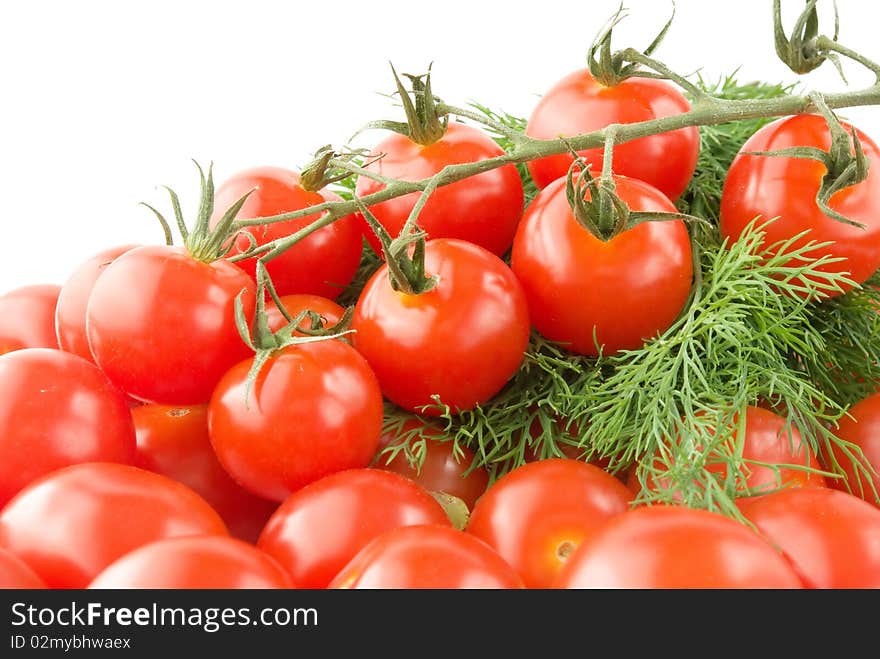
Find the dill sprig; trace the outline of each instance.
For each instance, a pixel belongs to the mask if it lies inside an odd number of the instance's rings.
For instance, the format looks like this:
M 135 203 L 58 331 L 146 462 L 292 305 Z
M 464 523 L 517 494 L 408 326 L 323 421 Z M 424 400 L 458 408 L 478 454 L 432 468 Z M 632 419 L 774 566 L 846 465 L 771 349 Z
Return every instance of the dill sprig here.
M 437 400 L 436 408 L 445 427 L 445 439 L 470 448 L 476 454 L 474 466 L 484 464 L 495 478 L 535 457 L 562 456 L 575 448 L 584 459 L 603 459 L 610 470 L 622 473 L 634 467 L 643 487 L 640 502 L 677 502 L 736 515 L 735 498 L 751 492 L 745 486 L 750 467 L 741 455 L 742 425 L 734 427 L 748 405 L 767 404 L 786 418 L 817 454 L 833 442 L 855 457 L 859 449 L 833 435 L 835 423 L 850 405 L 871 392 L 880 378 L 880 277 L 830 300 L 822 295 L 850 284 L 843 274 L 824 272 L 830 257 L 820 256 L 823 246 L 811 243 L 797 247 L 795 240 L 765 247 L 763 225 L 757 222 L 733 244 L 723 243 L 715 224 L 695 227 L 694 244 L 698 254 L 694 297 L 675 325 L 638 349 L 596 359 L 574 356 L 534 332 L 522 367 L 497 397 L 475 409 L 454 415 Z M 681 209 L 716 221 L 725 173 L 738 149 L 766 120 L 754 120 L 701 128 L 702 148 L 697 174 L 680 202 Z M 731 76 L 701 86 L 725 98 L 768 98 L 789 92 L 791 87 L 755 82 L 741 85 Z M 424 435 L 413 429 L 390 452 L 404 451 L 416 463 L 424 453 Z M 388 404 L 385 425 L 388 431 L 399 430 L 412 415 Z M 522 129 L 526 121 L 474 104 L 475 108 L 510 127 Z M 499 143 L 508 148 L 507 138 L 498 136 Z M 741 442 L 722 441 L 731 434 Z M 817 464 L 799 468 L 818 470 Z

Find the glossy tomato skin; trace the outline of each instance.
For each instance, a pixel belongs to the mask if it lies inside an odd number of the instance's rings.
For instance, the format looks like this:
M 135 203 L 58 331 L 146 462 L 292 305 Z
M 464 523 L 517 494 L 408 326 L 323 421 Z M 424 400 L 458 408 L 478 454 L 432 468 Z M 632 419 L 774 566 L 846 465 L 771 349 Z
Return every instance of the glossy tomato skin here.
M 131 463 L 135 452 L 135 435 L 126 399 L 93 364 L 75 355 L 52 349 L 26 349 L 0 356 L 0 507 L 30 482 L 43 475 L 62 467 L 83 462 L 97 461 Z
M 131 410 L 137 441 L 137 453 L 134 464 L 139 467 L 166 476 L 187 486 L 201 496 L 220 514 L 232 535 L 250 542 L 255 542 L 263 526 L 277 507 L 276 503 L 258 497 L 236 483 L 220 464 L 210 442 L 207 419 L 207 405 L 180 407 L 145 404 Z
M 832 246 L 811 252 L 815 258 L 825 254 L 837 257 L 846 257 L 846 261 L 827 264 L 819 268 L 826 272 L 849 272 L 849 279 L 862 283 L 880 267 L 880 170 L 872 164 L 880 162 L 880 149 L 865 133 L 857 131 L 863 150 L 871 163 L 867 180 L 838 192 L 831 199 L 830 208 L 867 227 L 863 229 L 829 218 L 817 207 L 815 197 L 826 171 L 824 165 L 816 161 L 786 157 L 750 155 L 746 152 L 773 151 L 796 146 L 817 147 L 826 151 L 830 145 L 830 133 L 825 119 L 817 115 L 799 115 L 778 120 L 760 129 L 745 143 L 729 169 L 722 193 L 720 223 L 723 236 L 735 241 L 757 216 L 763 221 L 779 218 L 765 227 L 764 245 L 769 247 L 809 229 L 809 234 L 793 243 L 791 249 L 805 246 L 811 240 L 819 242 L 834 241 Z M 794 267 L 800 264 L 793 261 L 788 264 Z
M 395 528 L 377 537 L 362 549 L 340 572 L 330 584 L 328 588 L 363 589 L 514 589 L 523 587 L 522 581 L 513 569 L 487 545 L 474 537 L 448 526 L 419 525 Z
M 59 294 L 54 318 L 58 346 L 63 350 L 76 354 L 90 361 L 94 361 L 88 342 L 86 327 L 86 319 L 88 300 L 95 283 L 107 266 L 124 253 L 136 247 L 136 245 L 126 245 L 112 248 L 99 252 L 77 267 L 62 287 Z
M 455 451 L 455 442 L 441 439 L 442 431 L 429 425 L 423 432 L 425 436 L 424 444 L 425 448 L 423 461 L 420 466 L 412 464 L 403 450 L 391 457 L 380 450 L 373 465 L 379 469 L 394 472 L 413 480 L 427 490 L 433 492 L 442 492 L 456 497 L 463 501 L 471 511 L 477 500 L 485 491 L 489 482 L 489 475 L 485 467 L 471 467 L 476 457 L 473 451 L 461 445 Z M 384 433 L 380 439 L 380 446 L 383 448 L 401 443 L 415 430 L 426 425 L 420 419 L 414 418 L 405 422 L 398 433 Z
M 676 88 L 664 81 L 639 78 L 630 78 L 610 88 L 597 82 L 587 69 L 570 73 L 553 86 L 538 102 L 527 124 L 525 134 L 538 139 L 555 139 L 561 136 L 572 136 L 601 129 L 613 123 L 621 124 L 641 122 L 686 113 L 690 108 L 688 101 Z M 613 170 L 619 174 L 645 181 L 674 201 L 686 190 L 696 168 L 700 143 L 698 127 L 689 127 L 627 142 L 614 147 Z M 527 168 L 540 189 L 566 175 L 573 160 L 571 154 L 565 153 L 530 161 Z M 603 169 L 603 153 L 601 147 L 579 152 L 596 175 Z
M 562 588 L 668 589 L 699 588 L 797 589 L 802 587 L 801 580 L 782 555 L 745 526 L 729 518 L 708 511 L 666 506 L 654 506 L 631 510 L 610 520 L 572 554 L 556 581 L 556 586 Z
M 178 537 L 147 544 L 125 555 L 108 566 L 89 585 L 89 589 L 282 589 L 291 587 L 290 578 L 276 561 L 251 545 L 236 539 L 219 536 Z
M 294 320 L 298 314 L 306 310 L 313 311 L 321 316 L 323 328 L 330 328 L 337 324 L 342 318 L 345 312 L 344 308 L 332 300 L 317 295 L 305 294 L 295 294 L 280 297 L 281 303 Z M 285 327 L 289 323 L 277 306 L 269 299 L 265 308 L 270 329 L 274 332 Z M 311 327 L 310 320 L 306 319 L 300 326 Z M 302 335 L 302 332 L 295 332 L 294 335 Z
M 52 588 L 84 588 L 108 565 L 128 552 L 156 540 L 179 536 L 202 535 L 227 535 L 226 527 L 220 517 L 201 497 L 185 486 L 165 477 L 132 466 L 104 463 L 85 463 L 55 471 L 31 483 L 0 511 L 0 545 L 20 557 Z
M 374 370 L 386 397 L 407 410 L 433 415 L 439 414 L 432 396 L 436 395 L 454 411 L 468 410 L 494 396 L 513 375 L 522 363 L 529 336 L 528 310 L 521 286 L 509 268 L 497 257 L 478 246 L 459 240 L 438 239 L 426 242 L 425 265 L 427 273 L 438 278 L 437 284 L 428 292 L 415 296 L 395 291 L 390 284 L 387 266 L 382 266 L 367 283 L 357 303 L 352 323 L 354 345 Z
M 845 479 L 832 479 L 828 482 L 832 487 L 850 492 L 880 507 L 880 438 L 880 393 L 875 393 L 851 407 L 847 415 L 841 419 L 835 433 L 839 437 L 858 446 L 862 450 L 861 468 L 835 444 L 832 448 L 834 457 L 845 474 Z M 874 473 L 864 473 L 863 469 Z
M 22 287 L 0 296 L 0 354 L 27 348 L 59 348 L 54 329 L 54 317 L 55 309 L 61 287 L 47 284 Z
M 635 349 L 670 326 L 682 311 L 689 297 L 693 278 L 692 253 L 687 229 L 681 220 L 645 222 L 603 243 L 576 220 L 566 196 L 564 179 L 560 179 L 547 186 L 530 206 L 523 218 L 514 241 L 511 265 L 525 292 L 533 325 L 546 338 L 561 343 L 565 349 L 580 354 L 597 356 L 597 341 L 606 355 L 626 349 Z M 675 208 L 661 192 L 640 181 L 615 175 L 616 191 L 631 210 L 675 212 Z
M 430 239 L 447 238 L 466 240 L 501 256 L 508 250 L 523 210 L 524 196 L 521 180 L 514 165 L 506 165 L 436 189 L 420 213 L 418 223 Z M 378 174 L 400 180 L 415 181 L 431 177 L 448 165 L 481 161 L 503 155 L 503 151 L 484 131 L 460 123 L 450 123 L 445 135 L 434 144 L 422 146 L 402 135 L 394 133 L 378 144 L 373 151 L 383 156 L 367 167 Z M 412 193 L 371 206 L 370 210 L 393 238 L 399 234 L 421 193 Z M 357 181 L 356 194 L 362 197 L 384 189 L 384 184 L 361 176 Z M 365 235 L 375 253 L 382 254 L 379 242 L 371 228 L 365 223 Z
M 90 296 L 87 312 L 87 329 L 90 348 L 97 364 L 119 388 L 140 401 L 176 405 L 207 403 L 217 382 L 230 367 L 252 353 L 235 329 L 234 302 L 240 292 L 245 318 L 253 318 L 256 286 L 243 270 L 224 260 L 206 263 L 193 259 L 182 247 L 146 246 L 131 250 L 116 259 L 97 280 Z
M 794 426 L 790 426 L 785 418 L 763 407 L 747 406 L 746 411 L 745 425 L 741 447 L 734 449 L 732 443 L 738 439 L 738 415 L 734 415 L 732 435 L 723 441 L 731 447 L 731 453 L 736 452 L 745 460 L 745 467 L 748 471 L 744 483 L 740 483 L 739 491 L 743 493 L 746 488 L 756 495 L 780 487 L 826 487 L 826 479 L 816 471 L 821 469 L 820 463 L 813 451 Z M 706 462 L 705 469 L 716 474 L 720 482 L 727 478 L 727 465 L 722 462 Z M 629 486 L 637 493 L 641 488 L 635 469 L 629 476 Z M 649 486 L 654 488 L 654 483 L 649 481 Z M 794 465 L 794 467 L 784 467 L 780 465 Z M 665 489 L 669 484 L 661 483 Z
M 344 217 L 313 233 L 266 265 L 278 295 L 303 293 L 335 298 L 350 283 L 358 267 L 363 246 L 361 228 L 354 215 Z M 218 222 L 227 209 L 248 191 L 253 190 L 238 214 L 238 219 L 251 219 L 271 216 L 294 211 L 329 201 L 341 201 L 340 197 L 329 191 L 307 191 L 301 186 L 299 173 L 286 169 L 275 167 L 261 167 L 238 172 L 223 183 L 217 191 L 212 224 Z M 246 230 L 261 244 L 289 235 L 317 220 L 319 213 L 299 219 L 251 227 Z M 238 263 L 251 277 L 255 277 L 256 259 L 252 258 Z M 236 241 L 232 254 L 237 254 L 247 249 L 250 243 L 246 236 L 241 236 Z
M 0 589 L 45 589 L 46 585 L 27 564 L 10 552 L 0 547 Z
M 327 476 L 293 493 L 280 507 L 267 524 L 258 542 L 258 547 L 278 560 L 300 588 L 325 588 L 339 571 L 369 542 L 386 531 L 402 526 L 421 524 L 450 525 L 443 509 L 431 495 L 413 482 L 399 475 L 374 469 L 352 469 Z
M 247 376 L 253 360 L 246 360 L 233 367 L 218 384 L 209 406 L 208 418 L 210 439 L 218 458 L 228 473 L 245 488 L 265 498 L 280 502 L 306 484 L 337 471 L 368 466 L 377 448 L 382 425 L 383 403 L 378 384 L 366 361 L 348 344 L 333 339 L 290 346 L 276 353 L 265 363 L 246 398 Z
M 628 510 L 632 494 L 619 480 L 595 466 L 581 461 L 565 459 L 550 459 L 528 464 L 513 470 L 494 483 L 480 499 L 473 510 L 466 531 L 487 543 L 515 569 L 529 588 L 549 588 L 573 551 L 611 518 Z
M 739 501 L 739 506 L 746 518 L 756 525 L 760 534 L 783 552 L 808 588 L 880 588 L 880 510 L 857 497 L 832 489 L 790 489 Z

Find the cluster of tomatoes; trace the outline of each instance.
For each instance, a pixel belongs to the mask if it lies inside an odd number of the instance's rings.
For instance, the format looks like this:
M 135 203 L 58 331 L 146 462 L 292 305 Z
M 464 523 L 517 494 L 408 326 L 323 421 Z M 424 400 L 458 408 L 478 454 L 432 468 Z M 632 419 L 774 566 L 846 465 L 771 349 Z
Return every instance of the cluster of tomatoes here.
M 535 460 L 493 482 L 471 452 L 444 440 L 428 418 L 445 407 L 456 413 L 489 403 L 521 366 L 532 328 L 574 353 L 590 356 L 638 347 L 670 326 L 688 301 L 694 275 L 689 232 L 681 219 L 647 222 L 600 240 L 579 221 L 565 194 L 572 157 L 563 154 L 529 162 L 530 175 L 542 190 L 524 211 L 522 180 L 511 164 L 436 189 L 417 218 L 428 237 L 423 256 L 428 290 L 414 295 L 393 286 L 386 263 L 365 284 L 353 311 L 350 335 L 314 338 L 344 318 L 336 299 L 355 276 L 366 240 L 377 253 L 382 249 L 362 215 L 342 216 L 265 263 L 280 304 L 269 300 L 261 323 L 257 260 L 234 256 L 297 232 L 319 216 L 251 225 L 236 236 L 223 235 L 223 212 L 245 196 L 238 219 L 264 218 L 339 199 L 293 171 L 268 167 L 238 173 L 217 189 L 212 217 L 205 212 L 184 236 L 185 247 L 122 245 L 94 255 L 60 287 L 27 287 L 0 297 L 0 476 L 0 585 L 10 587 L 369 587 L 799 587 L 880 586 L 880 510 L 852 494 L 829 489 L 814 471 L 777 465 L 816 465 L 817 459 L 780 417 L 762 408 L 748 409 L 743 457 L 766 466 L 752 470 L 747 486 L 790 485 L 777 493 L 743 501 L 742 512 L 760 532 L 718 514 L 679 507 L 631 507 L 635 489 L 593 464 L 576 459 Z M 831 219 L 816 207 L 815 196 L 826 170 L 816 161 L 750 154 L 796 146 L 830 148 L 830 130 L 824 117 L 809 115 L 782 119 L 757 132 L 731 167 L 723 201 L 721 231 L 734 240 L 756 216 L 781 217 L 768 228 L 768 240 L 787 240 L 808 228 L 860 283 L 880 267 L 880 189 L 875 166 L 867 179 L 836 194 L 830 205 L 865 229 Z M 606 88 L 580 70 L 561 81 L 541 99 L 525 132 L 545 139 L 685 112 L 689 103 L 668 83 L 637 77 Z M 615 193 L 632 211 L 673 212 L 696 167 L 700 133 L 689 128 L 631 141 L 614 149 Z M 362 197 L 384 188 L 382 179 L 421 180 L 449 165 L 493 158 L 503 152 L 482 129 L 454 122 L 428 145 L 396 133 L 381 143 L 355 190 Z M 880 405 L 869 400 L 846 431 L 875 469 L 880 466 L 880 433 L 869 432 Z M 413 193 L 372 205 L 369 211 L 393 237 L 402 230 L 419 195 Z M 390 462 L 378 456 L 421 426 L 429 427 L 424 464 L 417 471 L 400 451 Z M 413 412 L 412 422 L 397 433 L 382 434 L 384 401 Z M 471 510 L 466 526 L 454 528 L 437 492 L 452 496 Z M 848 484 L 867 498 L 878 481 L 854 470 Z M 596 172 L 602 169 L 601 149 L 580 154 Z M 868 160 L 880 163 L 876 145 L 859 134 Z M 289 338 L 274 345 L 266 327 Z M 242 338 L 240 317 L 256 330 Z

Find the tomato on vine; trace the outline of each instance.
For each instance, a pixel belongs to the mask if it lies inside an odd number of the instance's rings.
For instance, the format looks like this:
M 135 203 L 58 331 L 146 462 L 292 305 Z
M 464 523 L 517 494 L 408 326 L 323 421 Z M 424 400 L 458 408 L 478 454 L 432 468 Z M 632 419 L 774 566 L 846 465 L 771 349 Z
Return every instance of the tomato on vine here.
M 806 114 L 780 119 L 761 128 L 745 143 L 729 169 L 721 198 L 721 229 L 723 237 L 735 241 L 757 217 L 761 221 L 765 247 L 778 249 L 782 241 L 792 241 L 786 251 L 806 247 L 809 241 L 828 244 L 810 251 L 809 256 L 845 259 L 816 266 L 820 272 L 845 273 L 854 283 L 862 283 L 880 268 L 880 160 L 880 149 L 866 134 L 844 123 L 832 130 L 826 117 Z M 824 188 L 829 192 L 843 169 L 865 166 L 864 178 L 831 194 L 823 210 L 817 202 Z M 790 148 L 812 149 L 827 152 L 825 161 L 788 155 Z M 852 135 L 856 135 L 864 162 L 853 155 Z M 795 268 L 803 261 L 792 259 L 787 265 Z M 841 287 L 843 293 L 852 287 L 844 283 Z M 826 290 L 829 296 L 838 295 L 839 291 Z
M 187 487 L 168 478 L 132 466 L 95 462 L 76 465 L 55 471 L 31 483 L 0 511 L 0 545 L 24 560 L 50 588 L 84 588 L 108 565 L 128 552 L 153 541 L 171 537 L 197 535 L 227 535 L 227 530 L 218 514 L 199 496 Z
M 250 350 L 240 337 L 234 318 L 235 299 L 239 296 L 246 317 L 252 318 L 255 305 L 255 284 L 241 268 L 221 258 L 240 200 L 228 210 L 221 225 L 209 232 L 207 224 L 213 201 L 210 197 L 211 175 L 209 170 L 207 182 L 202 175 L 202 195 L 198 224 L 184 236 L 185 247 L 145 246 L 128 251 L 113 262 L 96 281 L 88 302 L 87 321 L 88 342 L 96 363 L 118 387 L 131 396 L 142 401 L 173 405 L 193 405 L 207 402 L 217 382 L 232 365 L 248 356 Z M 175 209 L 181 229 L 185 228 L 175 196 Z
M 278 295 L 309 294 L 332 298 L 336 298 L 351 281 L 359 265 L 363 246 L 361 229 L 353 214 L 337 220 L 306 237 L 266 265 Z M 217 210 L 212 219 L 212 226 L 220 222 L 222 212 L 242 196 L 250 193 L 238 215 L 239 221 L 276 215 L 299 210 L 328 201 L 342 201 L 339 196 L 323 188 L 323 182 L 284 168 L 272 167 L 261 167 L 238 172 L 225 181 L 217 190 L 216 201 Z M 320 214 L 316 213 L 302 218 L 247 227 L 237 238 L 229 255 L 233 256 L 247 250 L 253 241 L 243 234 L 247 232 L 258 246 L 292 234 L 317 220 Z M 237 262 L 251 277 L 255 277 L 256 258 L 249 258 Z
M 693 274 L 692 253 L 688 231 L 682 219 L 647 221 L 616 233 L 604 240 L 594 235 L 577 210 L 581 200 L 570 195 L 580 195 L 588 204 L 593 199 L 590 190 L 569 189 L 566 179 L 558 179 L 540 192 L 525 214 L 514 239 L 511 266 L 525 292 L 532 324 L 544 336 L 571 352 L 592 356 L 636 348 L 670 327 L 682 311 L 690 295 Z M 615 192 L 630 211 L 676 213 L 675 207 L 658 189 L 638 180 L 614 174 Z
M 55 335 L 54 326 L 55 309 L 61 288 L 55 285 L 34 285 L 16 289 L 0 296 L 0 355 L 16 350 L 28 348 L 58 348 L 58 341 Z
M 23 349 L 0 356 L 0 508 L 24 487 L 39 477 L 68 465 L 95 461 L 129 463 L 133 460 L 135 451 L 135 436 L 128 405 L 124 396 L 95 365 L 78 356 L 55 349 Z
M 319 315 L 323 328 L 331 328 L 341 321 L 345 313 L 345 309 L 332 300 L 317 295 L 305 294 L 293 294 L 280 297 L 281 303 L 293 320 L 301 313 L 305 311 L 311 311 Z M 289 323 L 274 301 L 269 300 L 266 304 L 267 319 L 269 328 L 273 331 L 277 331 Z M 300 325 L 306 328 L 311 328 L 312 324 L 308 318 Z M 294 335 L 302 336 L 302 332 L 295 332 Z

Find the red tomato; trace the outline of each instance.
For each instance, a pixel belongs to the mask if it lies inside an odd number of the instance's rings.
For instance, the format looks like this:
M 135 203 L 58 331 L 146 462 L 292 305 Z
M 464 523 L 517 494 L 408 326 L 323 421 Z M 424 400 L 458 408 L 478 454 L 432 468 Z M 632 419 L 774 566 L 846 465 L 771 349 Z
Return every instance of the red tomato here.
M 829 207 L 850 219 L 866 225 L 864 230 L 827 217 L 817 206 L 815 197 L 827 168 L 817 161 L 787 157 L 750 155 L 746 152 L 772 151 L 798 146 L 817 147 L 826 151 L 830 145 L 830 133 L 825 119 L 817 115 L 800 115 L 778 120 L 760 129 L 746 142 L 729 169 L 722 194 L 720 217 L 722 235 L 733 240 L 738 239 L 748 225 L 759 215 L 764 221 L 779 218 L 765 227 L 765 245 L 769 247 L 809 230 L 806 236 L 794 242 L 791 249 L 805 246 L 809 240 L 834 243 L 811 254 L 816 257 L 827 255 L 846 258 L 846 260 L 821 266 L 822 272 L 848 272 L 850 279 L 861 284 L 880 267 L 880 171 L 880 150 L 868 136 L 857 131 L 863 149 L 871 164 L 867 180 L 838 192 L 831 199 Z M 797 268 L 801 262 L 792 260 L 788 265 Z
M 466 531 L 486 542 L 515 569 L 529 588 L 549 588 L 573 551 L 612 517 L 628 510 L 632 493 L 618 480 L 595 466 L 575 460 L 563 459 L 550 459 L 528 464 L 513 470 L 494 483 L 480 499 L 473 510 Z
M 134 465 L 179 481 L 203 497 L 223 518 L 232 535 L 251 542 L 256 541 L 263 526 L 277 507 L 275 503 L 255 496 L 235 482 L 220 465 L 210 442 L 207 421 L 207 405 L 178 408 L 167 406 L 147 404 L 131 410 L 137 437 L 137 454 Z
M 612 519 L 583 543 L 571 556 L 556 581 L 556 586 L 563 588 L 666 589 L 699 588 L 725 589 L 732 588 L 762 589 L 777 588 L 794 589 L 802 587 L 801 582 L 784 557 L 746 527 L 729 518 L 703 510 L 661 506 L 634 509 Z
M 454 411 L 468 410 L 494 396 L 506 383 L 522 363 L 529 336 L 528 312 L 520 284 L 507 266 L 497 257 L 477 246 L 463 241 L 440 239 L 426 242 L 425 265 L 428 275 L 438 276 L 438 283 L 428 292 L 415 296 L 395 291 L 390 284 L 387 265 L 381 267 L 367 283 L 357 303 L 352 324 L 354 345 L 366 358 L 375 372 L 385 396 L 405 409 L 432 415 L 440 414 L 432 398 L 435 394 Z
M 0 548 L 0 589 L 45 589 L 46 585 L 23 561 L 7 550 Z
M 815 469 L 821 468 L 819 462 L 809 445 L 803 440 L 795 427 L 789 426 L 786 419 L 764 408 L 749 406 L 746 410 L 746 416 L 741 449 L 736 450 L 746 462 L 744 466 L 746 473 L 745 486 L 754 494 L 779 487 L 824 487 L 826 483 L 824 477 L 818 473 L 799 468 L 780 468 L 780 465 L 801 465 Z M 705 463 L 706 470 L 718 475 L 719 481 L 727 478 L 727 463 L 713 461 Z M 724 440 L 734 453 L 733 445 L 738 439 L 738 414 L 733 419 L 734 427 L 731 436 Z M 630 485 L 636 492 L 640 489 L 637 474 L 634 470 L 630 476 Z M 669 487 L 668 483 L 662 483 L 662 487 Z M 745 491 L 741 484 L 739 491 Z
M 226 535 L 227 531 L 220 517 L 202 498 L 185 486 L 165 477 L 130 466 L 105 463 L 86 463 L 55 471 L 30 484 L 0 511 L 0 545 L 18 555 L 52 588 L 84 588 L 100 572 L 119 557 L 143 545 L 165 538 L 194 535 Z
M 366 361 L 349 345 L 340 341 L 326 340 L 290 346 L 273 354 L 264 365 L 247 395 L 247 376 L 253 360 L 246 360 L 233 367 L 218 384 L 209 406 L 208 419 L 211 442 L 221 463 L 234 479 L 250 491 L 265 498 L 282 501 L 294 491 L 315 480 L 341 470 L 369 466 L 378 445 L 383 415 L 383 403 L 378 384 Z
M 739 501 L 743 513 L 773 545 L 777 545 L 794 567 L 808 588 L 880 588 L 880 510 L 858 498 L 837 490 L 815 488 L 784 490 L 763 496 Z
M 880 505 L 880 446 L 880 393 L 875 393 L 850 408 L 849 415 L 842 418 L 836 431 L 837 436 L 858 446 L 862 451 L 861 465 L 873 474 L 863 473 L 841 449 L 833 446 L 834 457 L 846 476 L 845 480 L 835 479 L 830 482 L 830 486 L 843 490 L 849 489 L 853 494 L 875 504 Z
M 598 239 L 576 219 L 567 199 L 564 179 L 560 179 L 543 190 L 527 210 L 515 237 L 510 265 L 525 290 L 532 322 L 542 335 L 575 353 L 596 356 L 598 352 L 596 343 L 604 347 L 604 354 L 635 348 L 667 329 L 681 313 L 690 295 L 693 272 L 691 247 L 687 229 L 681 220 L 643 223 L 604 242 Z M 617 195 L 634 211 L 675 212 L 675 208 L 661 192 L 640 181 L 615 175 Z
M 343 317 L 345 309 L 332 300 L 317 295 L 301 294 L 281 296 L 280 301 L 292 318 L 307 310 L 312 311 L 320 315 L 324 327 L 328 328 L 337 324 Z M 270 299 L 266 304 L 266 311 L 269 327 L 273 332 L 279 330 L 288 324 L 287 320 L 275 304 Z M 299 325 L 307 328 L 311 327 L 311 320 L 307 319 Z M 299 331 L 293 335 L 303 335 Z
M 456 238 L 476 244 L 500 256 L 508 250 L 522 213 L 524 198 L 522 182 L 514 165 L 506 165 L 436 189 L 420 212 L 417 224 L 432 238 Z M 400 180 L 413 181 L 429 178 L 449 165 L 481 161 L 502 155 L 504 151 L 482 130 L 459 123 L 450 123 L 445 135 L 435 143 L 423 146 L 400 134 L 392 134 L 375 147 L 374 152 L 383 156 L 367 167 L 378 174 Z M 371 206 L 370 210 L 393 238 L 399 234 L 421 193 L 412 193 Z M 355 193 L 361 197 L 383 190 L 384 184 L 364 177 L 358 177 Z M 366 226 L 365 235 L 376 254 L 382 254 L 379 242 L 372 229 Z
M 554 139 L 560 136 L 572 136 L 602 129 L 611 124 L 624 124 L 652 120 L 684 113 L 690 110 L 689 102 L 676 88 L 664 81 L 640 78 L 629 78 L 610 88 L 598 83 L 587 69 L 573 72 L 559 81 L 540 99 L 529 120 L 525 131 L 531 138 Z M 613 168 L 616 173 L 645 181 L 673 200 L 677 199 L 686 189 L 694 173 L 699 153 L 700 140 L 698 127 L 690 127 L 625 142 L 614 148 Z M 528 168 L 537 185 L 542 188 L 557 179 L 565 176 L 573 160 L 570 154 L 565 153 L 530 161 Z M 602 171 L 603 153 L 600 147 L 578 152 L 590 165 L 593 172 Z
M 108 566 L 89 585 L 89 589 L 282 589 L 291 587 L 290 578 L 276 561 L 253 546 L 239 540 L 220 536 L 180 537 L 157 541 L 143 546 L 125 555 Z
M 75 355 L 52 349 L 26 349 L 0 356 L 0 507 L 31 481 L 58 468 L 78 463 L 96 461 L 129 463 L 134 459 L 135 437 L 130 414 L 125 398 L 93 364 Z
M 278 295 L 305 293 L 334 298 L 351 282 L 359 265 L 363 245 L 361 228 L 353 215 L 344 217 L 306 237 L 282 255 L 266 264 Z M 217 191 L 212 226 L 218 222 L 226 210 L 248 191 L 253 190 L 236 217 L 240 220 L 271 216 L 298 210 L 329 201 L 341 201 L 340 197 L 329 191 L 307 191 L 301 186 L 299 174 L 290 170 L 274 167 L 262 167 L 242 171 L 229 178 Z M 317 220 L 320 214 L 314 214 L 300 219 L 256 226 L 246 229 L 260 245 L 291 234 Z M 238 263 L 251 277 L 255 277 L 256 259 L 252 258 Z M 245 235 L 237 239 L 232 255 L 248 249 L 250 243 Z
M 61 288 L 54 314 L 54 319 L 58 345 L 61 349 L 78 355 L 90 361 L 94 361 L 89 347 L 86 326 L 87 303 L 95 283 L 106 267 L 122 254 L 135 248 L 135 245 L 126 245 L 108 249 L 96 254 L 79 266 Z
M 353 469 L 327 476 L 297 491 L 286 500 L 268 522 L 258 542 L 258 547 L 279 561 L 300 588 L 325 588 L 337 573 L 372 539 L 393 528 L 418 524 L 450 525 L 443 509 L 432 496 L 412 481 L 396 474 L 373 469 Z
M 454 442 L 425 437 L 424 459 L 420 467 L 413 465 L 407 457 L 405 451 L 400 451 L 389 461 L 387 456 L 381 452 L 376 456 L 375 467 L 400 474 L 416 482 L 428 491 L 446 493 L 461 499 L 467 506 L 469 510 L 473 509 L 477 499 L 485 492 L 489 482 L 489 474 L 483 466 L 470 469 L 476 456 L 471 450 L 464 446 L 459 446 L 459 451 L 454 452 Z M 419 419 L 413 418 L 405 423 L 398 434 L 386 433 L 380 439 L 380 446 L 384 447 L 402 442 L 408 437 L 410 432 L 424 425 Z M 424 433 L 440 436 L 442 431 L 436 428 L 431 428 Z
M 472 536 L 447 526 L 420 525 L 401 527 L 385 532 L 366 545 L 339 573 L 328 588 L 365 589 L 496 589 L 523 588 L 522 581 L 512 568 L 486 544 Z
M 240 292 L 246 317 L 253 317 L 255 301 L 255 285 L 243 270 L 222 259 L 209 264 L 196 260 L 181 247 L 147 246 L 134 249 L 117 258 L 96 281 L 88 303 L 87 324 L 89 343 L 96 362 L 117 386 L 130 395 L 144 401 L 175 405 L 206 404 L 218 380 L 231 366 L 248 356 L 250 350 L 239 336 L 234 319 L 234 301 Z
M 0 296 L 0 354 L 27 348 L 59 348 L 54 328 L 54 315 L 59 293 L 61 288 L 55 285 L 35 285 L 17 289 Z

